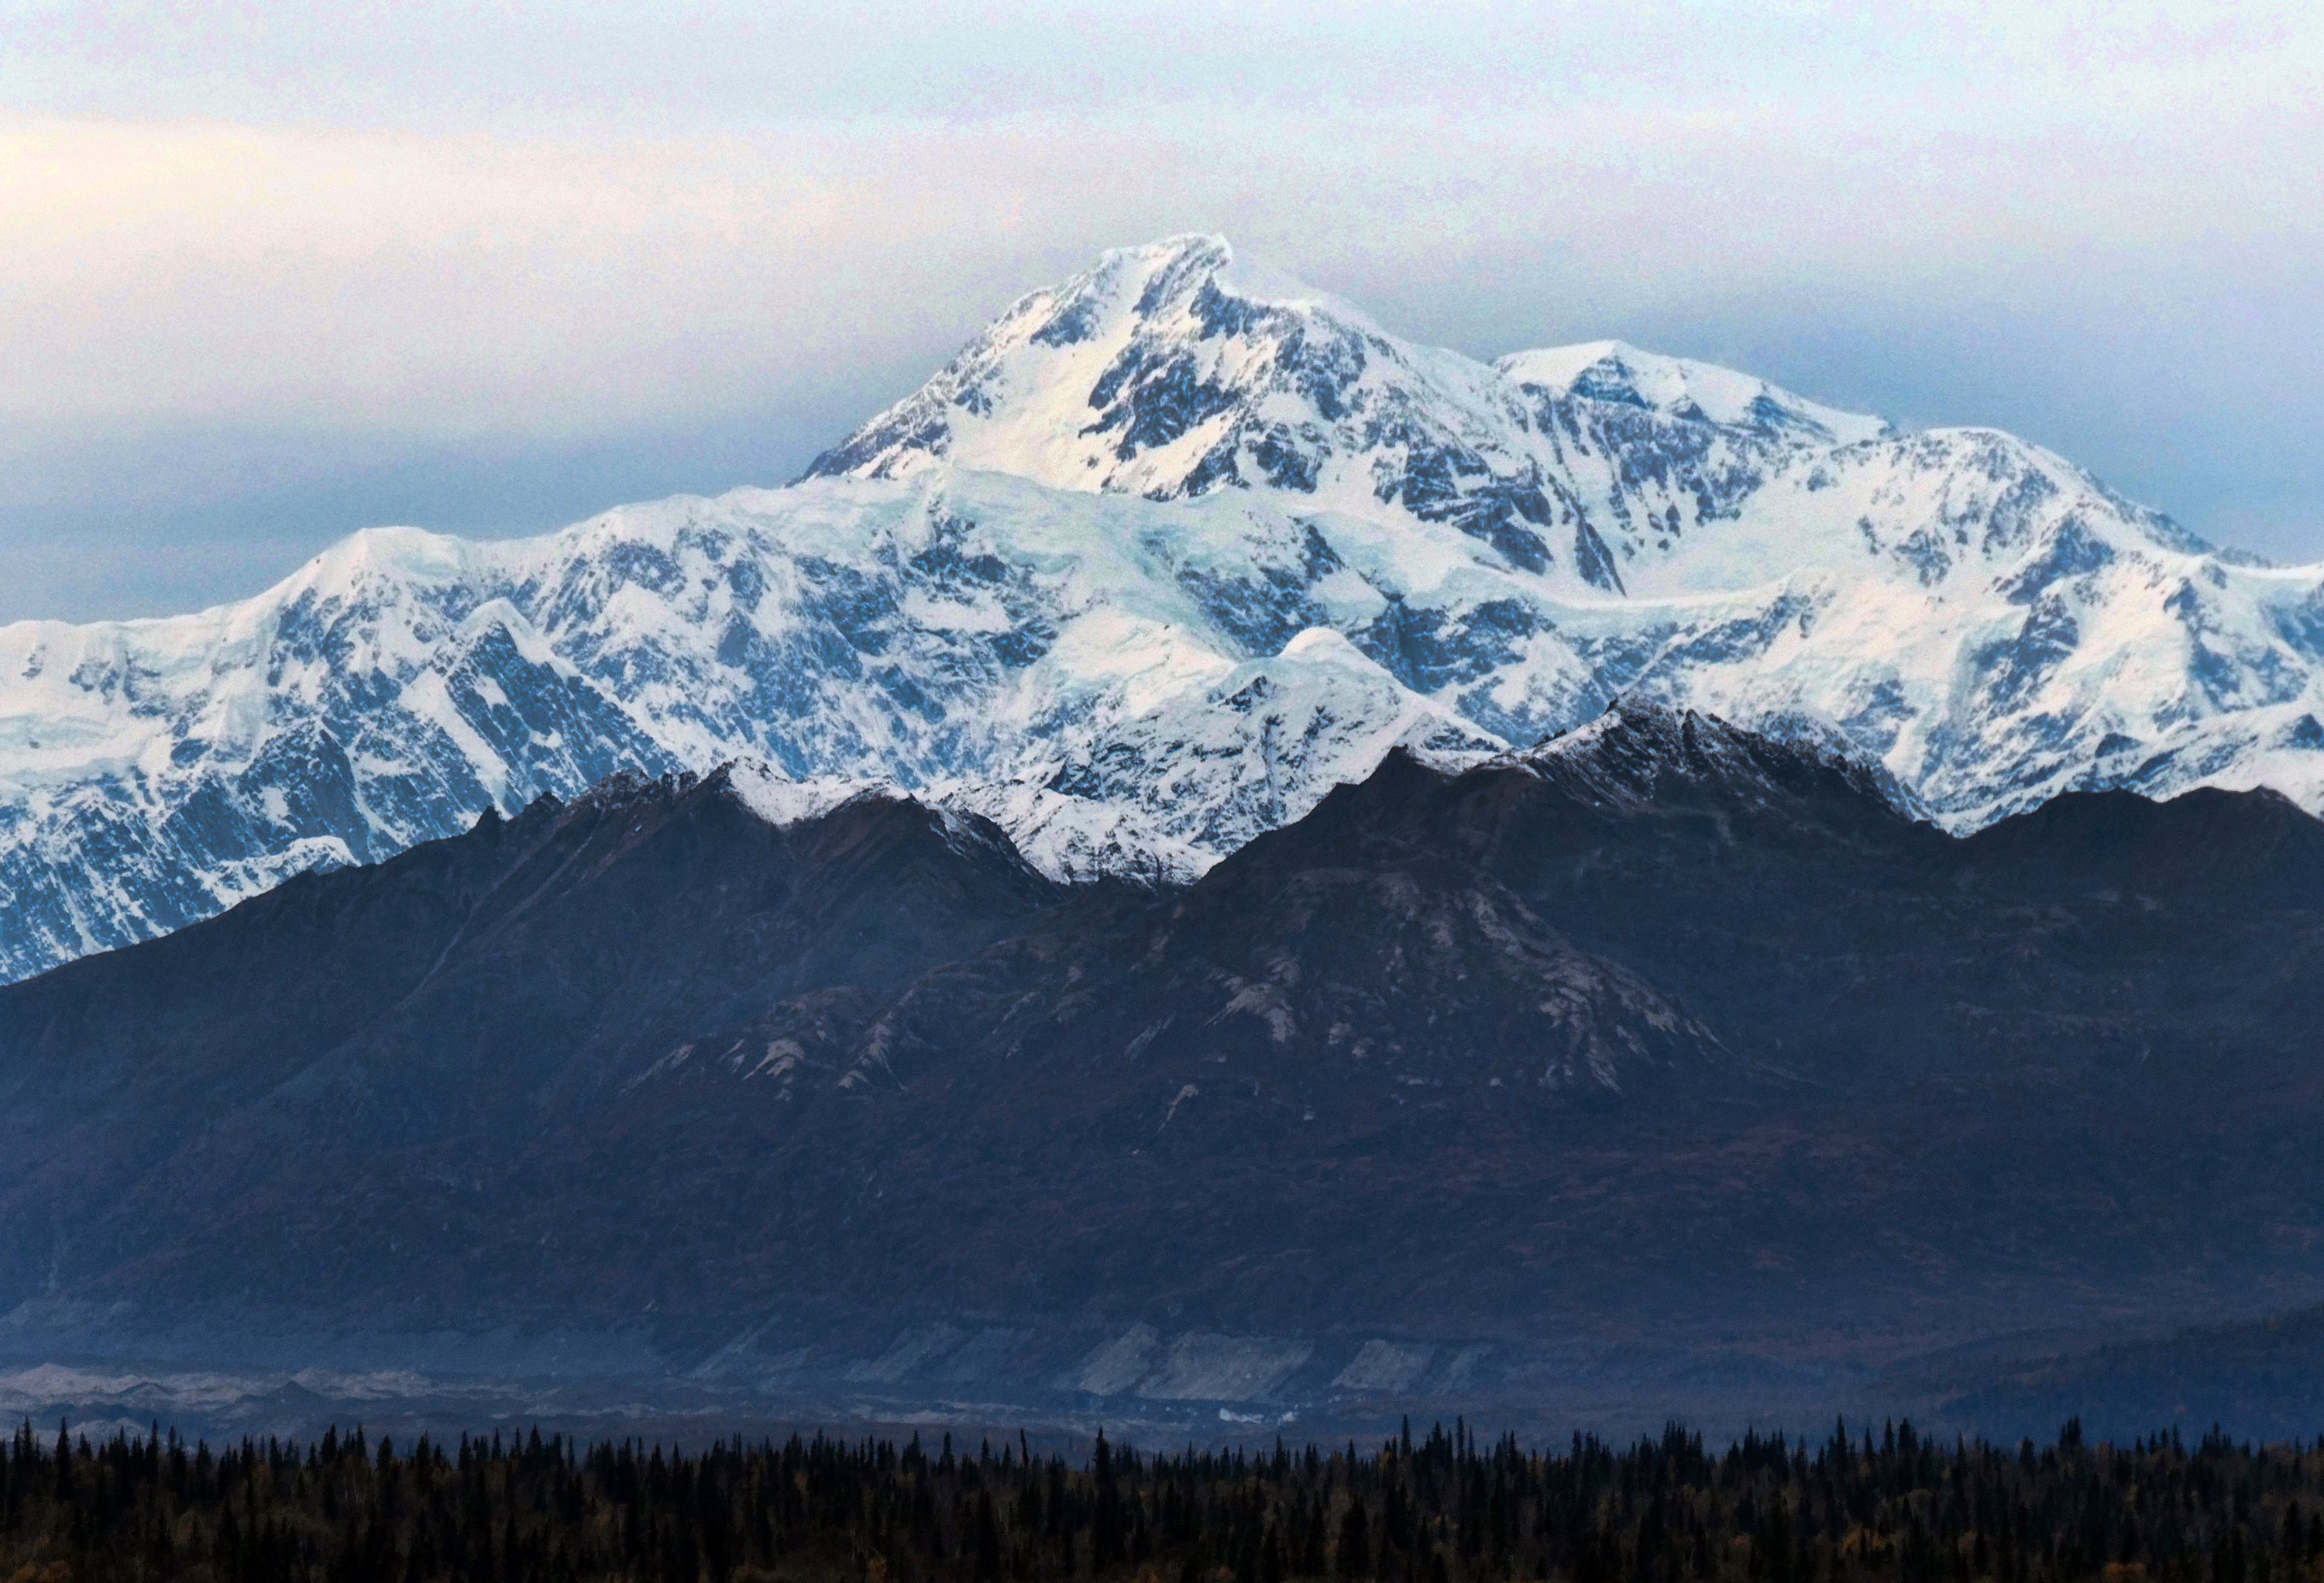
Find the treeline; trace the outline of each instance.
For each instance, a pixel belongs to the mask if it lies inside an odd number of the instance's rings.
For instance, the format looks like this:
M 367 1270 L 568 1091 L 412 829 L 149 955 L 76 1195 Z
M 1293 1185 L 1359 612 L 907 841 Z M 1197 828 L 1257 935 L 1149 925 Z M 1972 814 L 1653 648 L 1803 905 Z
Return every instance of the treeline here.
M 1100 1440 L 1086 1461 L 1034 1454 L 1023 1438 L 994 1448 L 828 1440 L 716 1443 L 697 1451 L 527 1436 L 407 1446 L 331 1433 L 307 1448 L 271 1440 L 215 1449 L 158 1434 L 99 1442 L 23 1427 L 0 1449 L 0 1583 L 495 1583 L 601 1578 L 675 1583 L 844 1579 L 853 1583 L 1095 1579 L 1138 1583 L 1283 1583 L 1288 1579 L 1387 1579 L 1407 1583 L 1526 1578 L 1652 1583 L 2047 1583 L 2056 1580 L 2324 1583 L 2324 1443 L 2255 1448 L 2213 1434 L 2190 1449 L 2176 1436 L 2087 1446 L 2072 1423 L 2051 1448 L 1924 1440 L 1905 1424 L 1812 1443 L 1756 1435 L 1717 1453 L 1677 1428 L 1624 1450 L 1579 1436 L 1562 1455 L 1479 1441 L 1462 1426 L 1377 1447 L 1145 1454 Z

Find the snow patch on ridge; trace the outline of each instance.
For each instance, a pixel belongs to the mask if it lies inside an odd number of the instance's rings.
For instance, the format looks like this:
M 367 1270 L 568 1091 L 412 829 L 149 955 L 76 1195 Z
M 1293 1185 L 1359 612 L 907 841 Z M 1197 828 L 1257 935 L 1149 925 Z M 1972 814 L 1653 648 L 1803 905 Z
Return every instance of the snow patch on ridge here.
M 816 819 L 859 797 L 897 792 L 885 782 L 822 776 L 801 782 L 793 780 L 762 762 L 744 760 L 727 766 L 728 786 L 742 805 L 771 827 L 785 828 Z

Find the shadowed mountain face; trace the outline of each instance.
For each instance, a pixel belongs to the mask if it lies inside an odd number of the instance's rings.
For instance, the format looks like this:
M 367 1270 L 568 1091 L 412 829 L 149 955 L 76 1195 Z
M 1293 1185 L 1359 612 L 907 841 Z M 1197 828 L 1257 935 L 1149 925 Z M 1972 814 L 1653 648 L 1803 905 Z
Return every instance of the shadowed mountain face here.
M 1963 841 L 1899 813 L 1894 785 L 1809 738 L 1778 742 L 1695 715 L 1631 704 L 1531 751 L 1452 774 L 1402 754 L 1180 890 L 1056 886 L 982 820 L 870 796 L 784 827 L 756 814 L 727 777 L 614 783 L 366 868 L 301 879 L 212 921 L 0 991 L 0 1303 L 126 1302 L 133 1327 L 233 1307 L 296 1328 L 650 1325 L 672 1368 L 743 1349 L 909 1402 L 974 1379 L 1172 1396 L 1157 1336 L 1272 1337 L 1288 1365 L 1176 1393 L 1280 1402 L 1300 1390 L 1521 1393 L 1523 1367 L 1425 1383 L 1393 1360 L 1591 1338 L 1687 1355 L 1746 1335 L 1853 1358 L 2023 1327 L 2228 1317 L 2316 1291 L 2323 1097 L 2312 1034 L 2324 1010 L 2324 826 L 2271 793 L 2070 796 Z M 1004 1337 L 969 1375 L 930 1373 L 970 1335 Z M 927 1360 L 880 1352 L 896 1325 L 928 1326 Z M 1339 1337 L 1389 1337 L 1300 1386 Z
M 305 1215 L 331 1200 L 309 1168 L 353 1192 L 401 1147 L 505 1152 L 577 1117 L 602 1116 L 678 1030 L 739 1016 L 797 992 L 841 981 L 871 994 L 892 992 L 1057 902 L 1060 891 L 1026 866 L 996 830 L 906 803 L 858 802 L 785 830 L 752 813 L 721 775 L 706 782 L 614 782 L 568 809 L 547 798 L 513 822 L 487 814 L 473 832 L 369 868 L 300 878 L 213 921 L 152 943 L 151 952 L 95 958 L 10 989 L 0 1037 L 0 1181 L 20 1208 L 5 1217 L 12 1259 L 142 1257 L 187 1238 L 235 1235 L 216 1215 L 266 1214 L 274 1199 Z M 236 1255 L 212 1273 L 240 1282 L 259 1273 Z

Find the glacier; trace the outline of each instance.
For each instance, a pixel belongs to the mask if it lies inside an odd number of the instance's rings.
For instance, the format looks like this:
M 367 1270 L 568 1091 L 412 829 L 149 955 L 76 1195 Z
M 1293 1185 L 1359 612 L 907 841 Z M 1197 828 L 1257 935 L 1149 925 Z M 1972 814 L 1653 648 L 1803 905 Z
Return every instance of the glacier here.
M 475 543 L 401 527 L 356 533 L 254 599 L 165 620 L 0 626 L 0 980 L 189 924 L 309 868 L 365 862 L 621 773 L 659 776 L 743 759 L 770 818 L 883 784 L 995 819 L 1053 876 L 1181 881 L 1369 771 L 1396 745 L 1452 766 L 1570 732 L 1631 695 L 1856 754 L 1916 813 L 1962 832 L 2072 789 L 2269 786 L 2324 812 L 2324 567 L 2281 568 L 2214 547 L 2046 450 L 1987 428 L 1904 431 L 1735 372 L 1610 342 L 1517 353 L 1489 364 L 1398 339 L 1343 302 L 1248 268 L 1219 237 L 1185 236 L 1108 254 L 1088 273 L 1021 299 L 927 384 L 820 457 L 794 485 L 623 507 L 539 539 Z

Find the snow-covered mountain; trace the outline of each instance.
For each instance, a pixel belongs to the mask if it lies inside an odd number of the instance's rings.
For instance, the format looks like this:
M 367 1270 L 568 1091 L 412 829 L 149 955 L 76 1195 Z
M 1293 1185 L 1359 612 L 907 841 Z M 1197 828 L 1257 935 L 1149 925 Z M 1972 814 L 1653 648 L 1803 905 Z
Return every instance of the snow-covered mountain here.
M 1242 277 L 1217 238 L 1186 237 L 1109 255 L 1090 273 L 1022 300 L 930 383 L 823 457 L 796 486 L 621 509 L 546 538 L 480 545 L 397 528 L 357 534 L 253 600 L 167 621 L 0 627 L 0 975 L 12 977 L 201 918 L 307 866 L 368 860 L 621 770 L 657 773 L 753 757 L 770 806 L 811 807 L 864 782 L 887 782 L 991 816 L 1052 874 L 1188 875 L 1367 771 L 1397 742 L 1451 763 L 1572 728 L 1632 690 L 1775 731 L 1849 742 L 1948 826 L 1966 829 L 2073 786 L 2269 785 L 2324 809 L 2324 573 L 2221 554 L 2047 452 L 1989 430 L 1901 433 L 1729 371 L 1605 343 L 1512 355 L 1491 366 L 1397 340 L 1352 310 L 1293 284 Z
M 993 815 L 1052 872 L 1189 876 L 1251 835 L 1304 811 L 1337 781 L 1359 777 L 1397 741 L 1442 758 L 1492 751 L 1499 740 L 1408 688 L 1329 626 L 1301 632 L 1279 590 L 1316 590 L 1314 536 L 1257 496 L 1172 505 L 1065 495 L 1002 476 L 939 474 L 906 483 L 831 481 L 625 508 L 540 540 L 477 544 L 399 529 L 359 533 L 256 599 L 183 618 L 77 626 L 32 622 L 0 629 L 0 950 L 11 976 L 184 924 L 315 865 L 370 861 L 549 792 L 569 797 L 617 770 L 659 773 L 746 756 L 767 766 L 752 782 L 770 808 L 814 809 L 868 782 L 891 782 Z
M 1799 717 L 1837 725 L 1956 828 L 1976 825 L 2074 785 L 2125 785 L 2160 794 L 2198 783 L 2273 784 L 2315 808 L 2323 797 L 2324 567 L 2281 569 L 2212 547 L 2049 452 L 1991 429 L 1901 432 L 1736 373 L 1606 342 L 1509 355 L 1490 366 L 1388 337 L 1354 310 L 1286 282 L 1259 295 L 1238 286 L 1229 250 L 1218 238 L 1187 237 L 1110 255 L 1087 275 L 1023 299 L 927 385 L 816 461 L 813 475 L 908 478 L 951 467 L 1001 470 L 1060 487 L 1185 501 L 1238 488 L 1271 497 L 1394 606 L 1342 631 L 1415 690 L 1512 742 L 1569 727 L 1632 687 L 1751 723 Z

